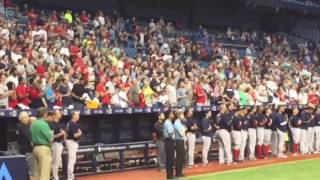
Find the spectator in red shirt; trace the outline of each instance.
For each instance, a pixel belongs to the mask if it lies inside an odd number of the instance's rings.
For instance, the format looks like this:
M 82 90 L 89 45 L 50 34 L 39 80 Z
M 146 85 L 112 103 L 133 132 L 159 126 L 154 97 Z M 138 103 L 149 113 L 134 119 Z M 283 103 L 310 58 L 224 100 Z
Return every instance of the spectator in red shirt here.
M 12 82 L 8 82 L 7 85 L 9 90 L 13 91 L 13 92 L 9 97 L 9 108 L 13 109 L 17 109 L 18 107 L 19 101 L 18 103 L 17 95 L 15 89 L 16 88 L 14 83 Z
M 108 107 L 110 103 L 110 96 L 108 92 L 105 87 L 106 81 L 104 77 L 101 77 L 99 82 L 97 86 L 96 87 L 96 92 L 100 101 L 101 102 L 103 107 Z
M 203 87 L 203 84 L 200 80 L 197 86 L 196 84 L 195 90 L 196 100 L 196 105 L 199 106 L 204 106 L 206 102 L 206 96 L 207 98 L 205 91 Z
M 316 89 L 310 89 L 308 93 L 308 102 L 312 104 L 313 105 L 319 105 L 319 97 L 315 90 Z
M 29 107 L 30 103 L 31 103 L 30 98 L 30 94 L 29 89 L 26 83 L 26 80 L 20 77 L 19 80 L 19 84 L 16 88 L 17 98 L 18 98 L 18 102 L 24 105 L 25 106 Z
M 45 102 L 43 98 L 43 94 L 41 88 L 40 78 L 41 77 L 37 76 L 36 77 L 30 80 L 30 84 L 29 88 L 31 104 L 30 102 L 30 108 L 32 108 L 36 109 L 40 107 L 46 106 Z

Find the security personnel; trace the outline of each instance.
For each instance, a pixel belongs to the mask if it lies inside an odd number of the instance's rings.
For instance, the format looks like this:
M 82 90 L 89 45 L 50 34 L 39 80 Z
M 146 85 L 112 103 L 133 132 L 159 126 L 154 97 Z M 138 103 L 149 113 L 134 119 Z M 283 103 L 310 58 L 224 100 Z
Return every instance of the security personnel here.
M 154 124 L 154 128 L 156 133 L 157 138 L 156 141 L 156 145 L 158 149 L 157 157 L 157 161 L 160 169 L 160 172 L 164 172 L 165 170 L 165 158 L 166 160 L 165 151 L 165 141 L 163 135 L 164 123 L 165 117 L 164 113 L 160 113 L 158 117 L 158 121 Z
M 49 180 L 50 178 L 50 173 L 52 160 L 51 153 L 51 145 L 53 138 L 53 134 L 49 126 L 49 123 L 53 121 L 54 113 L 50 111 L 51 112 L 47 112 L 47 109 L 43 107 L 40 107 L 37 112 L 38 118 L 39 119 L 32 123 L 31 127 L 31 131 L 33 147 L 33 153 L 35 157 L 35 163 L 34 161 L 35 171 L 35 178 L 41 180 Z
M 79 140 L 82 135 L 82 131 L 80 126 L 78 123 L 78 122 L 80 118 L 80 112 L 76 111 L 73 111 L 71 115 L 71 120 L 67 123 L 66 127 L 67 135 L 66 145 L 68 154 L 68 160 L 67 175 L 67 179 L 69 180 L 73 180 L 74 178 L 74 166 L 76 162 L 76 156 L 79 144 L 78 143 Z
M 272 110 L 271 108 L 267 108 L 266 112 L 264 117 L 266 122 L 264 131 L 264 135 L 263 152 L 264 156 L 267 157 L 269 156 L 269 150 L 271 150 L 271 141 L 272 131 L 271 127 L 273 122 L 272 115 Z
M 219 164 L 223 164 L 227 163 L 229 166 L 232 162 L 231 143 L 231 137 L 230 135 L 232 127 L 232 113 L 228 110 L 226 105 L 221 105 L 220 108 L 220 112 L 217 116 L 215 124 L 217 139 L 219 147 Z
M 248 119 L 249 117 L 249 126 L 248 130 L 249 148 L 249 160 L 256 160 L 255 155 L 255 149 L 257 137 L 256 128 L 258 123 L 256 114 L 257 110 L 255 107 L 254 107 L 249 114 Z
M 196 139 L 196 134 L 198 133 L 199 129 L 197 122 L 193 116 L 193 110 L 194 109 L 190 108 L 185 112 L 186 119 L 187 133 L 186 131 L 187 141 L 187 166 L 191 167 L 194 166 L 194 155 Z
M 183 168 L 184 159 L 185 155 L 185 150 L 186 132 L 186 128 L 184 124 L 183 125 L 183 121 L 185 121 L 185 119 L 183 111 L 179 110 L 176 115 L 176 119 L 177 118 L 174 123 L 175 138 L 176 146 L 176 162 L 175 167 L 176 173 L 176 177 L 182 177 L 184 176 L 182 172 Z
M 287 156 L 283 154 L 285 143 L 285 138 L 286 134 L 288 131 L 288 119 L 286 114 L 284 114 L 285 110 L 285 108 L 284 106 L 280 106 L 278 109 L 277 118 L 277 126 L 278 144 L 278 153 L 277 157 L 280 158 L 287 158 Z
M 315 142 L 316 140 L 315 145 L 315 152 L 313 153 L 318 154 L 320 151 L 320 110 L 319 106 L 316 110 L 315 117 L 314 117 L 316 125 L 315 126 L 315 137 L 316 139 Z
M 298 108 L 294 108 L 292 111 L 292 116 L 290 118 L 290 124 L 292 133 L 293 141 L 293 152 L 292 150 L 293 156 L 297 156 L 299 152 L 299 147 L 301 135 L 301 127 L 302 121 L 299 115 L 299 110 Z
M 313 118 L 311 114 L 308 109 L 305 109 L 301 111 L 300 115 L 301 121 L 302 119 L 301 130 L 300 147 L 301 154 L 307 154 L 309 150 L 308 141 L 309 141 L 308 136 L 308 130 L 309 124 L 310 122 Z
M 52 172 L 53 180 L 59 180 L 58 172 L 60 164 L 61 164 L 62 160 L 63 142 L 64 141 L 66 137 L 66 133 L 63 129 L 62 125 L 59 123 L 62 116 L 59 110 L 55 110 L 54 115 L 54 120 L 50 123 L 50 127 L 53 132 L 54 136 L 54 138 L 51 149 L 52 151 Z
M 266 119 L 263 112 L 264 110 L 262 106 L 260 106 L 256 117 L 257 121 L 257 129 L 256 127 L 257 135 L 257 143 L 256 147 L 257 153 L 256 152 L 258 160 L 259 159 L 263 159 L 263 149 L 264 133 L 266 121 Z
M 247 145 L 248 136 L 249 120 L 247 114 L 248 116 L 248 112 L 246 108 L 242 110 L 241 117 L 242 124 L 241 129 L 241 143 L 240 148 L 239 161 L 244 161 L 245 159 L 245 149 Z
M 241 139 L 241 135 L 242 123 L 241 116 L 242 110 L 240 109 L 239 108 L 233 116 L 232 119 L 232 130 L 231 134 L 233 143 L 233 159 L 234 163 L 238 162 L 239 158 L 240 151 Z
M 175 152 L 175 134 L 173 124 L 175 117 L 174 113 L 172 111 L 168 111 L 167 114 L 167 118 L 165 122 L 164 123 L 164 128 L 163 133 L 165 140 L 166 159 L 166 166 L 167 180 L 172 179 L 174 178 L 173 173 L 174 156 Z
M 208 155 L 210 148 L 212 139 L 213 131 L 211 124 L 211 111 L 207 111 L 205 114 L 205 116 L 202 120 L 201 122 L 202 132 L 203 147 L 202 148 L 202 160 L 203 166 L 207 166 L 208 164 Z

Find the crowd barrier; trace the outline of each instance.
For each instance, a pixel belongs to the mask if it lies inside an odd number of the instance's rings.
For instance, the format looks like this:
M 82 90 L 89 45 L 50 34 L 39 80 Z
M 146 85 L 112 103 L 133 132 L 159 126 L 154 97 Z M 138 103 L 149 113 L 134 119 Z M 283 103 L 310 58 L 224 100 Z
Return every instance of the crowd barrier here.
M 185 107 L 156 107 L 138 108 L 134 108 L 128 107 L 130 108 L 106 108 L 91 110 L 93 109 L 62 109 L 61 111 L 64 116 L 70 116 L 72 112 L 76 111 L 80 111 L 80 115 L 87 116 L 101 115 L 106 114 L 106 115 L 117 114 L 136 114 L 153 113 L 157 113 L 166 112 L 169 110 L 175 111 L 179 109 L 185 109 Z M 20 112 L 22 111 L 26 111 L 32 116 L 36 116 L 36 110 L 0 110 L 0 118 L 5 117 L 17 117 Z M 218 111 L 219 109 L 219 105 L 213 105 L 211 106 L 195 106 L 191 108 L 193 108 L 195 112 L 212 111 Z M 307 106 L 305 105 L 286 105 L 284 106 L 288 109 L 296 108 L 294 107 L 303 108 Z M 254 107 L 252 106 L 246 106 L 249 107 Z

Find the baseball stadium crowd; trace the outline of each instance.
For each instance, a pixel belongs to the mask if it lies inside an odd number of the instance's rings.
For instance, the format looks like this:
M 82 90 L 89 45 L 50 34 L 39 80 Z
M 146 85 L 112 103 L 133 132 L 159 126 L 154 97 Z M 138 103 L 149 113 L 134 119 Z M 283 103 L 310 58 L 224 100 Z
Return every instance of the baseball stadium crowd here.
M 226 41 L 233 43 L 240 42 L 246 47 L 232 46 L 217 42 L 203 26 L 193 31 L 193 36 L 186 36 L 184 21 L 167 22 L 162 18 L 141 24 L 136 18 L 122 19 L 117 12 L 107 15 L 100 11 L 93 14 L 83 11 L 79 13 L 70 11 L 62 12 L 55 11 L 41 12 L 31 9 L 25 12 L 17 12 L 17 16 L 10 19 L 0 18 L 0 105 L 2 109 L 36 109 L 46 107 L 53 109 L 69 108 L 73 109 L 86 108 L 93 109 L 111 107 L 180 107 L 220 105 L 220 111 L 214 119 L 211 111 L 205 113 L 204 118 L 200 121 L 194 120 L 192 110 L 173 112 L 159 115 L 159 120 L 155 125 L 159 153 L 158 162 L 161 170 L 166 170 L 168 179 L 173 178 L 173 166 L 176 152 L 176 176 L 182 176 L 183 163 L 186 152 L 188 166 L 194 166 L 194 153 L 196 137 L 200 133 L 203 142 L 202 159 L 204 165 L 208 165 L 208 155 L 214 131 L 219 144 L 219 164 L 261 159 L 270 156 L 269 152 L 280 158 L 285 158 L 284 151 L 287 132 L 289 132 L 294 154 L 318 153 L 320 149 L 320 114 L 317 108 L 319 104 L 320 72 L 319 60 L 320 52 L 317 48 L 304 45 L 294 48 L 283 35 L 234 30 L 230 28 L 221 35 Z M 78 146 L 77 141 L 83 133 L 76 123 L 79 119 L 79 113 L 73 113 L 67 133 L 60 127 L 50 126 L 55 134 L 40 134 L 50 128 L 47 123 L 62 118 L 58 111 L 46 111 L 42 109 L 39 113 L 40 122 L 32 123 L 28 141 L 33 141 L 33 154 L 37 157 L 35 161 L 40 164 L 37 171 L 45 180 L 50 174 L 51 164 L 44 163 L 41 158 L 51 158 L 50 152 L 57 152 L 52 154 L 54 179 L 58 179 L 57 172 L 61 160 L 55 156 L 61 156 L 61 142 L 66 140 L 68 151 L 76 152 Z M 287 116 L 284 105 L 305 105 L 309 108 L 301 110 L 297 108 L 292 110 L 292 115 Z M 68 179 L 74 179 L 73 168 L 76 158 L 74 153 L 68 153 L 72 156 L 68 168 Z M 30 123 L 27 114 L 23 113 L 19 119 L 24 126 Z M 22 25 L 18 18 L 23 15 L 28 21 Z

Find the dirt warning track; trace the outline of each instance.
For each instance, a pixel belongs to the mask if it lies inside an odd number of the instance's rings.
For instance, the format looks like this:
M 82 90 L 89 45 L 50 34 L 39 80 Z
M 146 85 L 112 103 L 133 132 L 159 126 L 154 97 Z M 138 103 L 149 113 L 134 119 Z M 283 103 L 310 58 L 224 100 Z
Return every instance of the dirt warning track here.
M 216 162 L 211 163 L 209 166 L 203 166 L 199 165 L 198 167 L 188 168 L 184 168 L 184 175 L 189 176 L 198 175 L 208 173 L 221 172 L 231 170 L 241 169 L 251 167 L 256 167 L 260 166 L 276 164 L 280 163 L 300 160 L 311 159 L 315 159 L 320 158 L 320 154 L 315 155 L 308 155 L 300 156 L 296 157 L 290 156 L 284 159 L 272 158 L 260 160 L 251 161 L 247 161 L 236 164 L 228 165 L 220 165 Z M 121 172 L 105 174 L 101 175 L 91 176 L 78 177 L 77 180 L 134 180 L 165 180 L 166 178 L 165 173 L 161 173 L 156 169 L 144 169 L 140 170 L 136 170 Z

